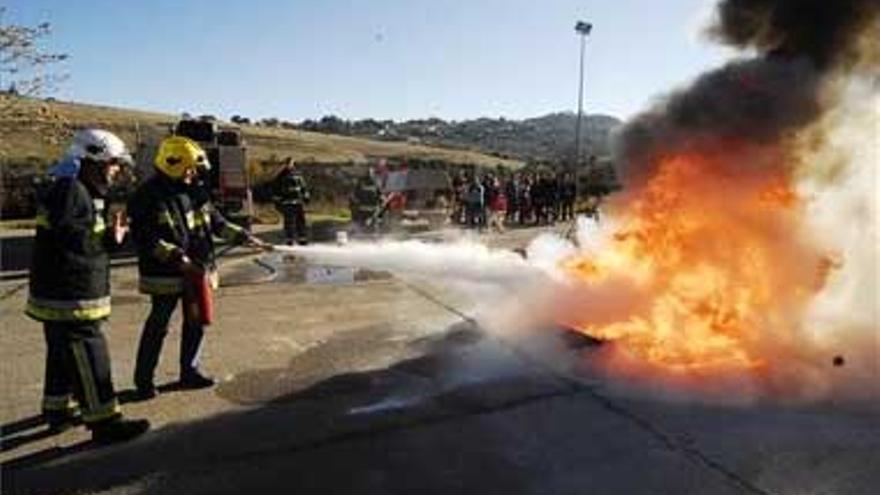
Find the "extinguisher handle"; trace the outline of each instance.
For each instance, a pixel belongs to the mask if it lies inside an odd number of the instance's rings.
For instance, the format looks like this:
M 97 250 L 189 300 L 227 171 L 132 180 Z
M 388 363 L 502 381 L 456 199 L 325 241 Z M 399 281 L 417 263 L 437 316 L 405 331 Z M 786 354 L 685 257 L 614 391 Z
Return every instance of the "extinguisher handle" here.
M 205 269 L 202 264 L 192 260 L 192 259 L 185 255 L 181 259 L 181 270 L 184 274 L 193 275 L 199 275 L 204 273 Z

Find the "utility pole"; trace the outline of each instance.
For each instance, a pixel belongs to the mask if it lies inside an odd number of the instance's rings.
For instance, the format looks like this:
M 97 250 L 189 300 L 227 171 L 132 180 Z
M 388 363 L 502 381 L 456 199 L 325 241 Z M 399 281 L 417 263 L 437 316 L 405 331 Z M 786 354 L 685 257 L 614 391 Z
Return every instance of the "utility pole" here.
M 583 97 L 584 75 L 584 59 L 586 38 L 590 33 L 592 29 L 592 24 L 584 21 L 578 21 L 575 26 L 575 31 L 581 37 L 580 51 L 580 55 L 578 97 L 578 109 L 576 125 L 575 148 L 575 168 L 577 168 L 581 161 L 581 129 L 583 114 Z

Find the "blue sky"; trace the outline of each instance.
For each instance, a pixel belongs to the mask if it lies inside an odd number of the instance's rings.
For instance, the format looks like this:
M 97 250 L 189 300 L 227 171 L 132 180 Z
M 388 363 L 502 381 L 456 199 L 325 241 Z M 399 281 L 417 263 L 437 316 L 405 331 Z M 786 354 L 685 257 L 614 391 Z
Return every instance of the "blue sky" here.
M 261 0 L 244 1 L 206 0 L 6 0 L 7 21 L 29 23 L 51 21 L 54 31 L 49 46 L 72 55 L 64 67 L 70 76 L 57 94 L 63 99 L 177 113 L 214 114 L 227 119 L 231 114 L 299 120 L 332 113 L 345 118 L 419 118 L 432 116 L 457 120 L 482 116 L 524 118 L 577 108 L 578 40 L 572 27 L 579 18 L 595 24 L 587 46 L 585 108 L 588 113 L 608 113 L 625 119 L 660 95 L 732 55 L 698 36 L 699 19 L 711 8 L 711 0 Z

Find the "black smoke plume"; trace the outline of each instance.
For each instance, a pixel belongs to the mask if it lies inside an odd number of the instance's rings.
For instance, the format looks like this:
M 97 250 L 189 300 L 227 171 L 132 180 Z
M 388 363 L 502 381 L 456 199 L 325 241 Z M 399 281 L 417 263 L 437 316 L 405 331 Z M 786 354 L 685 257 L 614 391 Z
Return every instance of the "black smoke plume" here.
M 701 75 L 691 86 L 667 96 L 652 108 L 629 121 L 617 135 L 616 160 L 625 183 L 634 184 L 651 175 L 652 167 L 661 155 L 708 147 L 716 149 L 729 143 L 766 145 L 775 143 L 812 122 L 822 114 L 824 101 L 820 98 L 823 85 L 829 75 L 845 71 L 857 61 L 863 36 L 874 36 L 880 14 L 880 0 L 724 0 L 717 6 L 717 21 L 709 30 L 710 35 L 721 42 L 743 49 L 755 50 L 756 56 L 738 60 Z
M 766 56 L 786 58 L 806 57 L 823 71 L 838 65 L 853 62 L 858 39 L 871 25 L 880 10 L 880 0 L 724 0 L 718 6 L 718 22 L 709 31 L 719 41 L 742 49 L 753 48 Z

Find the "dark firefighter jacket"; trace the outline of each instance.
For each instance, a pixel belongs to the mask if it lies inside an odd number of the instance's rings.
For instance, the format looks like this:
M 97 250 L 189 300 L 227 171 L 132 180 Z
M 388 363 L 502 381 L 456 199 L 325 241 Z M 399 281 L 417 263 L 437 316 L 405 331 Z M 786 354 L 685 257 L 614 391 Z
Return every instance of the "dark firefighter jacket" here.
M 275 186 L 274 197 L 276 204 L 281 207 L 296 205 L 301 205 L 309 202 L 310 196 L 305 181 L 301 175 L 290 172 L 283 172 L 276 181 Z
M 129 201 L 128 212 L 132 226 L 132 233 L 137 249 L 140 278 L 139 291 L 149 294 L 180 294 L 183 290 L 183 277 L 180 267 L 180 260 L 184 254 L 197 263 L 209 270 L 215 269 L 213 234 L 237 243 L 247 239 L 247 232 L 228 221 L 215 209 L 202 186 L 188 186 L 158 173 L 138 187 Z
M 350 199 L 351 209 L 371 214 L 380 208 L 382 203 L 382 193 L 378 186 L 374 183 L 372 179 L 360 179 Z
M 107 249 L 115 244 L 106 223 L 103 199 L 89 191 L 85 185 L 74 177 L 56 178 L 38 192 L 37 225 L 30 276 L 30 291 L 25 313 L 38 321 L 88 321 L 104 319 L 110 314 L 109 257 Z

